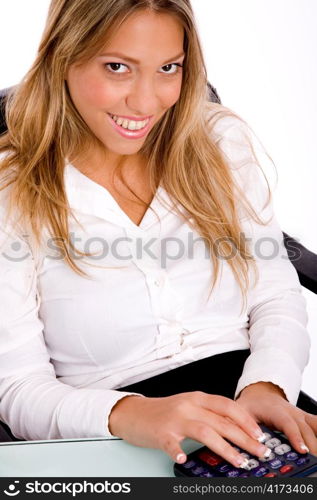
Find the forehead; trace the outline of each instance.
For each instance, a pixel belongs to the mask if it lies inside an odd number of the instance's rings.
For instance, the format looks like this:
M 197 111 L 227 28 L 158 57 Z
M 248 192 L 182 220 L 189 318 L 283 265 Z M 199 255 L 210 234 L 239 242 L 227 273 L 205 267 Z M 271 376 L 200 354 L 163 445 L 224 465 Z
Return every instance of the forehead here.
M 149 10 L 136 12 L 131 15 L 116 29 L 102 46 L 101 51 L 111 51 L 122 52 L 130 56 L 141 54 L 154 53 L 160 58 L 168 57 L 182 51 L 184 38 L 184 30 L 180 21 L 176 16 L 168 13 L 148 11 Z

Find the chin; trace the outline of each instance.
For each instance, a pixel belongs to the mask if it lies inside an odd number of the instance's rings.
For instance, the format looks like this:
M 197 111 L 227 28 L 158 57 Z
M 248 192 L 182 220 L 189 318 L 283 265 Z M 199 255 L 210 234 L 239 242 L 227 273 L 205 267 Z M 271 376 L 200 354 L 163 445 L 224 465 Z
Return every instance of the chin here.
M 127 144 L 124 148 L 121 144 L 121 147 L 116 148 L 113 143 L 109 145 L 105 143 L 103 143 L 104 148 L 111 154 L 120 156 L 121 155 L 132 155 L 137 154 L 140 150 L 142 146 L 143 145 L 138 145 L 138 146 L 130 144 L 131 145 Z

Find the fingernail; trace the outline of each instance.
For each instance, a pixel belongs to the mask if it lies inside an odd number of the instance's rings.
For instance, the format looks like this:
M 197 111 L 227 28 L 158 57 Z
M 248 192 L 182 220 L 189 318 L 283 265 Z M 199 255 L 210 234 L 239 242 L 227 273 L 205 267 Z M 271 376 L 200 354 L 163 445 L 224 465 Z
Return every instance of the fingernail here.
M 249 460 L 246 458 L 242 456 L 238 456 L 236 460 L 236 462 L 238 466 L 238 467 L 243 468 L 247 468 L 248 464 L 249 464 Z
M 303 442 L 300 446 L 301 449 L 306 452 L 309 453 L 309 449 Z
M 186 455 L 182 453 L 179 453 L 176 458 L 177 463 L 178 462 L 182 462 L 186 460 Z
M 266 449 L 263 455 L 264 458 L 267 458 L 271 455 L 272 451 L 270 448 L 266 448 Z
M 261 431 L 256 431 L 254 434 L 256 439 L 261 443 L 263 443 L 266 439 L 266 434 Z

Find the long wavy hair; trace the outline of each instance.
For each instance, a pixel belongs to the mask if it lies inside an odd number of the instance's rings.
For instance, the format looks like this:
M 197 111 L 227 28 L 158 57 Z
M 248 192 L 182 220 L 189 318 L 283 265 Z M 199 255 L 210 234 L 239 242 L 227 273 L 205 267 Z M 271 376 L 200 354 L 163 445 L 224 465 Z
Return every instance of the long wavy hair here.
M 67 198 L 64 182 L 65 159 L 70 157 L 79 149 L 85 138 L 90 139 L 92 133 L 73 105 L 65 80 L 68 68 L 74 63 L 89 60 L 133 12 L 143 9 L 172 14 L 179 20 L 184 29 L 184 47 L 185 55 L 182 86 L 179 100 L 152 129 L 140 152 L 148 161 L 151 189 L 154 195 L 160 183 L 176 201 L 175 208 L 182 218 L 185 214 L 176 207 L 178 203 L 187 210 L 189 223 L 205 241 L 213 268 L 210 296 L 218 279 L 221 260 L 213 250 L 215 242 L 221 240 L 223 255 L 231 254 L 233 244 L 236 250 L 235 256 L 227 260 L 241 289 L 244 305 L 249 285 L 249 265 L 256 271 L 255 260 L 241 234 L 241 227 L 237 209 L 237 194 L 252 218 L 260 224 L 264 224 L 234 181 L 228 162 L 212 136 L 212 132 L 219 118 L 227 116 L 239 117 L 228 108 L 216 103 L 209 102 L 207 73 L 193 11 L 189 0 L 52 0 L 50 6 L 46 25 L 35 61 L 29 71 L 8 97 L 6 108 L 8 132 L 0 137 L 0 153 L 5 153 L 0 161 L 1 189 L 11 186 L 8 216 L 17 209 L 40 245 L 42 228 L 47 227 L 62 251 L 65 260 L 72 269 L 84 277 L 89 277 L 75 262 L 72 254 L 89 255 L 75 248 L 69 236 L 69 218 L 71 211 Z M 268 185 L 268 204 L 272 193 Z M 206 123 L 206 109 L 211 111 Z

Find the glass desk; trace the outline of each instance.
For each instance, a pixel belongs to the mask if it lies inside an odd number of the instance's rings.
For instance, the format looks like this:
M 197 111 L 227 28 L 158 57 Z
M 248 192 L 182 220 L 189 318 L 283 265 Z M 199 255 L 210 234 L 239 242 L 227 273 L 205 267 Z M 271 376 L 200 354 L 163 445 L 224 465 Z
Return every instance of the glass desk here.
M 97 439 L 33 441 L 6 443 L 0 443 L 0 477 L 143 477 L 175 477 L 173 471 L 173 462 L 168 455 L 160 450 L 137 447 L 117 438 L 110 439 L 98 438 Z M 186 438 L 182 443 L 182 447 L 187 454 L 202 446 L 199 442 Z M 317 476 L 317 472 L 311 476 Z
M 168 455 L 160 450 L 137 447 L 117 438 L 110 439 L 98 438 L 96 439 L 35 441 L 0 443 L 0 477 L 143 477 L 175 477 L 173 471 L 173 462 Z M 202 446 L 197 442 L 186 438 L 181 444 L 186 454 Z

